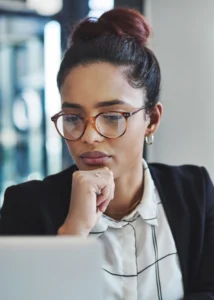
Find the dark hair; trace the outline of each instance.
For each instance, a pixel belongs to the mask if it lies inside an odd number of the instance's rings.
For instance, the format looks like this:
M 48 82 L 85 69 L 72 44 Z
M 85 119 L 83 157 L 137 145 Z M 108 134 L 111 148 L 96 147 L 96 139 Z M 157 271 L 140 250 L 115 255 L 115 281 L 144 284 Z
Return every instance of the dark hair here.
M 69 46 L 62 61 L 57 78 L 58 89 L 60 89 L 63 84 L 66 77 L 71 69 L 79 65 L 85 65 L 97 62 L 108 62 L 114 65 L 124 67 L 124 73 L 130 85 L 135 88 L 145 88 L 146 103 L 148 110 L 152 109 L 158 101 L 160 90 L 160 86 L 161 76 L 159 64 L 153 52 L 146 46 L 148 38 L 150 34 L 150 28 L 144 16 L 139 12 L 135 10 L 126 8 L 116 8 L 104 13 L 100 18 L 86 18 L 79 23 L 73 31 L 69 40 Z

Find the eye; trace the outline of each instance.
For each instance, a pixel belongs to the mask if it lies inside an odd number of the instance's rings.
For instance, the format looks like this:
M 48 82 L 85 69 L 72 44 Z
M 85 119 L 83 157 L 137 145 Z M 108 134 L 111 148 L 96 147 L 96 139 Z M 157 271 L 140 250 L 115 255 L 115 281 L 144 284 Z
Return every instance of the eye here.
M 107 114 L 103 114 L 102 116 L 105 120 L 115 122 L 113 121 L 118 121 L 124 118 L 123 117 L 121 114 L 117 113 L 109 113 Z
M 82 120 L 81 119 L 79 116 L 75 115 L 64 115 L 63 118 L 64 122 L 71 123 L 76 123 Z

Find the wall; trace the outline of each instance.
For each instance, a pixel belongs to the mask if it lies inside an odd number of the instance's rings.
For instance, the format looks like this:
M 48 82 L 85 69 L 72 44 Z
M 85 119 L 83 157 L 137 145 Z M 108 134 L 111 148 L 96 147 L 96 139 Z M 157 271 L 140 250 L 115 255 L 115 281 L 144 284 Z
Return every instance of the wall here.
M 179 164 L 188 163 L 192 164 L 203 165 L 207 168 L 214 180 L 214 0 L 146 0 L 145 13 L 151 24 L 153 29 L 153 37 L 151 42 L 151 46 L 156 54 L 161 66 L 163 79 L 162 84 L 161 102 L 164 104 L 164 113 L 161 125 L 158 132 L 155 137 L 155 143 L 148 151 L 148 160 L 173 164 Z

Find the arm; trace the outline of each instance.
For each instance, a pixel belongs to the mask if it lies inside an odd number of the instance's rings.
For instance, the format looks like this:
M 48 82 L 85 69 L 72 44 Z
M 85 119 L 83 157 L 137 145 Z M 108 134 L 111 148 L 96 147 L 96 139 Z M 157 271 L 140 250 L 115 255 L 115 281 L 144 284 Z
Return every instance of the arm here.
M 204 168 L 201 168 L 204 179 L 205 192 L 206 206 L 205 232 L 204 237 L 203 250 L 200 268 L 194 286 L 194 293 L 191 294 L 185 297 L 184 300 L 214 300 L 214 187 L 212 182 L 207 172 Z
M 29 182 L 27 187 L 24 183 L 24 185 L 13 186 L 7 189 L 5 193 L 4 200 L 2 208 L 0 212 L 0 235 L 37 235 L 42 233 L 42 223 L 38 213 L 39 200 L 36 201 L 34 193 L 31 190 L 32 186 Z

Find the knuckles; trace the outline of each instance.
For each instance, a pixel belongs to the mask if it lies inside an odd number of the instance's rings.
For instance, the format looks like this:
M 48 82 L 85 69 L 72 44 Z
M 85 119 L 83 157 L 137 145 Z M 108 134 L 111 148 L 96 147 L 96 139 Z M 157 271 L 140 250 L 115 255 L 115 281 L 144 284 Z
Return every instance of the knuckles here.
M 101 170 L 105 171 L 102 173 L 104 174 L 100 176 L 102 177 L 96 177 L 95 174 L 97 173 L 91 173 L 94 171 L 77 171 L 73 173 L 72 184 L 72 185 L 79 186 L 91 186 L 91 184 L 99 182 L 101 180 L 105 180 L 107 185 L 108 184 L 113 185 L 113 191 L 115 187 L 113 172 L 110 170 L 105 168 Z
M 76 171 L 73 175 L 73 183 L 78 183 L 76 184 L 84 185 L 90 183 L 90 181 L 88 177 L 84 175 L 86 174 L 80 171 Z

